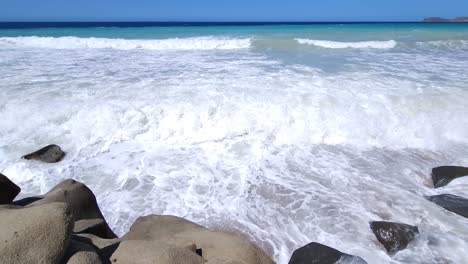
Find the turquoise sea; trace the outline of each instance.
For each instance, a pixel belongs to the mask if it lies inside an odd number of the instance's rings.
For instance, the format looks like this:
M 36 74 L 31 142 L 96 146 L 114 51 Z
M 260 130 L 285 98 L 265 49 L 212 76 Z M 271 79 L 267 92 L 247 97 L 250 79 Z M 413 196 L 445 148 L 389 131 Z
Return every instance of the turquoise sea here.
M 23 196 L 47 191 L 62 179 L 71 178 L 84 182 L 95 192 L 105 217 L 116 232 L 122 235 L 138 216 L 148 214 L 170 214 L 184 217 L 206 226 L 241 233 L 267 251 L 279 263 L 287 263 L 294 249 L 315 241 L 363 258 L 369 263 L 465 263 L 468 258 L 468 220 L 448 212 L 426 200 L 425 196 L 448 193 L 467 197 L 468 179 L 459 178 L 444 188 L 433 189 L 430 175 L 431 168 L 442 165 L 468 165 L 468 23 L 346 23 L 248 24 L 134 23 L 0 24 L 0 171 L 21 186 Z M 393 256 L 388 255 L 372 234 L 368 223 L 373 220 L 396 221 L 418 226 L 421 233 L 409 247 Z M 22 155 L 52 143 L 60 145 L 68 154 L 62 162 L 52 165 L 20 160 Z

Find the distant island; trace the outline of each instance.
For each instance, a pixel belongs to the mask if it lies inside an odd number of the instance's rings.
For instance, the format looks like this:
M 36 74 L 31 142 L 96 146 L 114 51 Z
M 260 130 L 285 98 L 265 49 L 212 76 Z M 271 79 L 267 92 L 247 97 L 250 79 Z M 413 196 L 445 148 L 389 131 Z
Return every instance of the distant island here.
M 468 17 L 459 17 L 452 19 L 443 18 L 439 17 L 429 17 L 431 18 L 426 18 L 422 21 L 425 22 L 468 22 Z

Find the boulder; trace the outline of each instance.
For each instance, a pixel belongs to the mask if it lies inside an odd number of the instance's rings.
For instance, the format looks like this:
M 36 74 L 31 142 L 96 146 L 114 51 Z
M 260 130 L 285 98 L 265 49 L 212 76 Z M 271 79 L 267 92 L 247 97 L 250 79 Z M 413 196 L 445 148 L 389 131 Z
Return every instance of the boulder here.
M 288 264 L 327 264 L 344 263 L 363 264 L 367 264 L 366 261 L 359 257 L 343 253 L 333 248 L 314 242 L 312 242 L 294 251 L 292 256 Z
M 462 216 L 468 218 L 468 199 L 459 196 L 448 194 L 441 194 L 443 195 L 439 195 L 428 197 L 427 198 L 428 200 L 446 209 L 447 210 Z
M 468 174 L 468 168 L 464 167 L 454 166 L 440 166 L 442 167 L 437 167 L 432 169 L 432 178 L 435 189 L 436 188 L 445 186 L 453 180 L 460 177 L 467 176 Z
M 68 179 L 60 183 L 44 195 L 41 196 L 42 198 L 27 205 L 27 207 L 53 202 L 63 202 L 68 205 L 76 221 L 87 219 L 101 219 L 103 222 L 101 228 L 105 229 L 105 236 L 102 238 L 115 238 L 117 237 L 109 227 L 104 218 L 99 208 L 95 197 L 91 190 L 85 185 L 72 179 Z M 82 227 L 81 223 L 79 227 Z
M 4 175 L 0 173 L 0 204 L 7 204 L 11 203 L 21 190 L 17 185 L 10 180 Z
M 155 263 L 162 264 L 204 264 L 205 262 L 202 257 L 201 257 L 194 252 L 193 248 L 185 247 L 178 247 L 157 241 L 128 240 L 130 241 L 122 241 L 111 255 L 109 259 L 111 263 L 136 264 L 151 264 Z
M 75 222 L 74 226 L 73 233 L 78 234 L 83 233 L 88 234 L 92 234 L 99 237 L 107 237 L 107 226 L 103 219 L 86 219 L 80 220 Z
M 67 247 L 73 226 L 73 218 L 70 211 L 65 203 L 50 203 L 27 208 L 15 209 L 4 209 L 0 210 L 0 217 L 1 221 L 0 232 L 0 263 L 4 264 L 23 263 L 21 264 L 54 263 L 58 263 L 63 257 Z
M 187 247 L 188 245 L 195 244 L 202 257 L 209 262 L 214 263 L 264 264 L 272 264 L 273 262 L 269 256 L 254 244 L 236 235 L 230 233 L 210 230 L 206 228 L 179 217 L 171 216 L 166 216 L 151 215 L 138 218 L 135 223 L 131 226 L 130 230 L 122 239 L 122 241 L 129 240 L 137 240 L 156 241 L 179 247 Z
M 67 264 L 102 264 L 100 257 L 95 249 L 91 246 L 85 243 L 79 242 L 75 240 L 71 239 L 68 247 L 66 251 L 65 255 L 60 263 Z
M 399 251 L 405 249 L 408 245 L 415 237 L 419 232 L 418 227 L 400 223 L 389 222 L 379 221 L 369 223 L 371 228 L 378 241 L 383 245 L 389 254 L 394 254 Z
M 22 157 L 23 159 L 32 160 L 37 160 L 48 163 L 55 163 L 61 161 L 65 155 L 65 154 L 59 146 L 52 144 L 54 145 L 49 145 L 39 150 L 32 153 L 26 155 Z
M 92 246 L 98 250 L 100 250 L 118 243 L 121 241 L 119 238 L 109 239 L 104 239 L 100 237 L 90 234 L 73 234 L 72 239 Z

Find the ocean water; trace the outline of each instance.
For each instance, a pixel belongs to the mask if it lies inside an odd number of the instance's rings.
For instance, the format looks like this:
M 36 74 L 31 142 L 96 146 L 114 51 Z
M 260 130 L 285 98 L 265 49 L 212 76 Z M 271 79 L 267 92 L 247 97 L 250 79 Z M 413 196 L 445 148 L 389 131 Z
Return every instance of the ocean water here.
M 71 178 L 84 182 L 95 192 L 102 211 L 112 228 L 122 236 L 138 216 L 149 214 L 170 214 L 184 217 L 208 227 L 240 233 L 267 251 L 279 263 L 287 263 L 294 250 L 313 240 L 361 257 L 371 263 L 466 263 L 468 256 L 468 219 L 450 213 L 426 200 L 423 196 L 447 193 L 468 197 L 468 179 L 460 178 L 443 188 L 433 189 L 430 177 L 431 167 L 443 165 L 468 165 L 468 24 L 387 24 L 218 25 L 196 26 L 191 25 L 120 27 L 104 26 L 34 27 L 0 24 L 0 170 L 22 187 L 21 197 L 46 192 L 61 180 Z M 371 220 L 395 221 L 419 226 L 420 234 L 409 247 L 390 257 L 375 238 L 368 225 Z M 68 155 L 61 163 L 50 164 L 21 160 L 21 156 L 50 143 L 60 144 Z

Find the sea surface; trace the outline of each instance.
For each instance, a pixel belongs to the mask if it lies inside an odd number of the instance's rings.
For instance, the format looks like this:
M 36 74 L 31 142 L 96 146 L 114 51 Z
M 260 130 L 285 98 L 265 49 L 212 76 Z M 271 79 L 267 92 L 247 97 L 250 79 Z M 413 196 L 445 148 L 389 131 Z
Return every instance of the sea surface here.
M 431 167 L 443 165 L 468 165 L 468 24 L 377 23 L 271 24 L 47 24 L 3 24 L 0 28 L 0 171 L 22 187 L 21 197 L 46 192 L 62 179 L 73 178 L 88 185 L 96 195 L 102 211 L 112 228 L 122 236 L 139 215 L 168 214 L 184 217 L 208 227 L 240 233 L 267 251 L 280 264 L 287 263 L 294 250 L 310 242 L 319 242 L 365 259 L 370 264 L 393 263 L 468 263 L 468 219 L 451 213 L 426 200 L 425 196 L 447 193 L 468 197 L 468 177 L 457 179 L 445 187 L 434 189 L 430 177 Z M 390 257 L 368 228 L 371 220 L 396 221 L 418 226 L 421 233 L 409 247 Z M 52 143 L 60 145 L 68 154 L 61 163 L 51 164 L 21 160 L 22 155 Z

